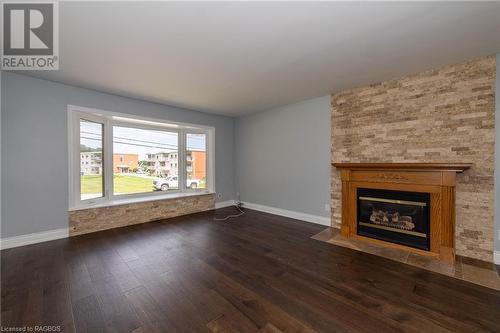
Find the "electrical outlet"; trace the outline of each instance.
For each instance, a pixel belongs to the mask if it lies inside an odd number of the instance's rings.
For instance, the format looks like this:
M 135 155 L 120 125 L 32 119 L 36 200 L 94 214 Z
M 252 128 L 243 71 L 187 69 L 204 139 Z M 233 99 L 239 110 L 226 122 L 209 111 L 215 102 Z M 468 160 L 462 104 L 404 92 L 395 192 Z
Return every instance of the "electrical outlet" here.
M 324 211 L 330 212 L 331 209 L 330 204 L 325 204 L 324 209 L 326 210 Z
M 222 198 L 222 193 L 217 193 L 217 198 L 220 199 Z

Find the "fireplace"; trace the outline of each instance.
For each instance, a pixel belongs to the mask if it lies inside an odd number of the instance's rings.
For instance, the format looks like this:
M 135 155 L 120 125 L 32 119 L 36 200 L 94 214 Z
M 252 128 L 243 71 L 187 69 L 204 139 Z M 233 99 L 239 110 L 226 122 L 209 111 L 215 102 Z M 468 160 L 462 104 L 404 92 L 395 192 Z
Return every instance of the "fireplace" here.
M 424 250 L 430 250 L 430 218 L 429 214 L 430 202 L 430 194 L 428 193 L 398 191 L 379 189 L 357 188 L 357 234 L 363 236 Z
M 437 257 L 446 262 L 453 263 L 455 259 L 455 194 L 456 174 L 467 170 L 472 165 L 464 163 L 332 163 L 339 170 L 342 183 L 341 202 L 341 235 L 375 243 L 392 248 L 397 248 L 433 257 Z

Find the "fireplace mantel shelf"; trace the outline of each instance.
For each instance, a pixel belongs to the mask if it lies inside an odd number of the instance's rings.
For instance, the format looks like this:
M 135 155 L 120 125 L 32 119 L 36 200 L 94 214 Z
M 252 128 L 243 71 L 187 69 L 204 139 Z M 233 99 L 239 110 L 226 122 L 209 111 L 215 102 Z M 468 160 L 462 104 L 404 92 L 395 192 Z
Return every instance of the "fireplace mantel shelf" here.
M 333 166 L 339 169 L 362 170 L 395 170 L 418 171 L 444 171 L 455 172 L 460 173 L 470 168 L 473 165 L 469 163 L 332 163 Z

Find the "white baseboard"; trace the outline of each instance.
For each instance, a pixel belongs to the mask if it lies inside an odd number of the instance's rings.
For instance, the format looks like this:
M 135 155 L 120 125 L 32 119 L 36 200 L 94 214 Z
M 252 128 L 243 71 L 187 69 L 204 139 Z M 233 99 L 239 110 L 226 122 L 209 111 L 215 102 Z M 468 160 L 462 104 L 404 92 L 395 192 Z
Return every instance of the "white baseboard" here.
M 11 237 L 3 238 L 0 241 L 0 247 L 2 250 L 5 249 L 27 245 L 32 244 L 44 242 L 69 237 L 69 232 L 68 228 L 63 228 L 61 229 L 56 229 L 48 231 L 41 232 L 23 235 Z
M 494 251 L 494 262 L 496 265 L 500 265 L 500 251 Z
M 330 226 L 331 222 L 329 217 L 326 217 L 309 214 L 293 211 L 278 208 L 257 204 L 246 202 L 242 202 L 244 208 L 246 208 L 268 213 L 287 217 L 323 225 Z
M 215 204 L 215 209 L 219 209 L 221 208 L 233 206 L 235 203 L 235 201 L 233 200 L 227 200 L 229 201 L 217 202 Z

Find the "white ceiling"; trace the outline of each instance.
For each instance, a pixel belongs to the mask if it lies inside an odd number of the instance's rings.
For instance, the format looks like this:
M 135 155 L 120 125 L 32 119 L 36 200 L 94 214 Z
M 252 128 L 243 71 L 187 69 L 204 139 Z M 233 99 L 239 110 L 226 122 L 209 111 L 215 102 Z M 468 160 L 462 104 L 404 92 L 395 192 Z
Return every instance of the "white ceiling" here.
M 474 57 L 500 52 L 500 3 L 428 2 L 421 3 L 289 2 L 232 2 L 202 3 L 142 2 L 60 2 L 60 71 L 33 72 L 29 75 L 89 88 L 202 111 L 234 115 L 265 110 L 270 108 L 351 88 L 470 59 Z

